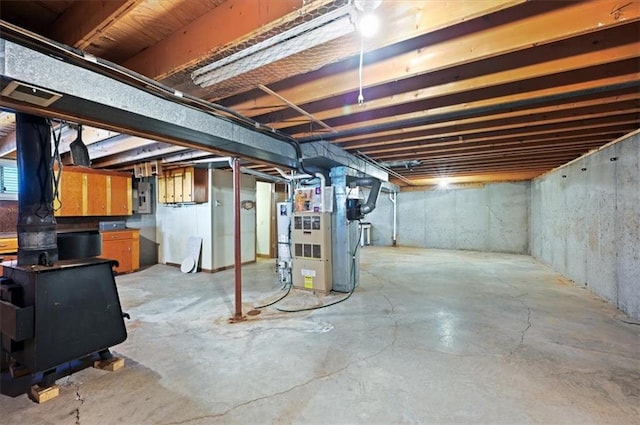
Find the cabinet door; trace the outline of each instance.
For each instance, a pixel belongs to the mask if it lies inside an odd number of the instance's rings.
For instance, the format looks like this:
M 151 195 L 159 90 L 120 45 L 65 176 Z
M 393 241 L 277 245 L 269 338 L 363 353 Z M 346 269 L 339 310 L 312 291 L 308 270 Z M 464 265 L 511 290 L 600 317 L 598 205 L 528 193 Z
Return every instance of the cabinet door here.
M 183 202 L 194 202 L 193 193 L 193 169 L 188 168 L 184 170 L 182 181 L 183 193 Z
M 117 239 L 115 240 L 103 240 L 101 257 L 108 259 L 117 260 L 119 264 L 115 269 L 119 273 L 127 272 L 132 270 L 131 251 L 131 239 Z
M 107 207 L 107 215 L 132 215 L 132 199 L 131 178 L 120 176 L 107 176 L 107 185 L 109 190 L 108 195 L 109 195 Z
M 84 185 L 83 173 L 62 170 L 58 191 L 59 203 L 58 200 L 54 200 L 53 206 L 57 209 L 54 214 L 56 216 L 79 216 L 83 214 L 83 183 Z
M 140 268 L 140 252 L 139 235 L 139 231 L 132 231 L 131 248 L 131 270 L 135 271 Z
M 169 203 L 175 203 L 175 193 L 174 189 L 175 187 L 173 177 L 172 175 L 166 175 L 166 184 L 165 188 L 166 192 L 166 202 Z
M 101 174 L 87 173 L 85 177 L 87 196 L 86 215 L 95 216 L 102 216 L 106 215 L 107 209 L 107 191 L 106 176 Z
M 182 170 L 177 170 L 173 175 L 174 196 L 175 202 L 179 203 L 180 202 L 184 202 L 183 189 L 183 174 Z
M 158 194 L 157 198 L 159 203 L 167 203 L 167 197 L 166 188 L 167 180 L 165 176 L 158 176 L 157 179 Z
M 204 203 L 208 201 L 208 179 L 209 174 L 207 169 L 193 168 L 193 180 L 191 185 L 192 189 L 192 198 L 193 202 Z

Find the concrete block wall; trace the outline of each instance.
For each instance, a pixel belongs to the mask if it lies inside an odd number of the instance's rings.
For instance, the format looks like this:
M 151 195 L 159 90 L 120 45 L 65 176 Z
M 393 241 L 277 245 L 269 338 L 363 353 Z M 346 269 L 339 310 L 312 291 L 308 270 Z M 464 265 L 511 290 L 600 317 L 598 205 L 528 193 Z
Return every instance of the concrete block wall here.
M 428 248 L 472 250 L 529 254 L 529 213 L 530 183 L 526 182 L 488 184 L 477 188 L 400 192 L 397 197 L 398 245 Z M 382 193 L 375 210 L 364 219 L 372 224 L 372 244 L 390 246 L 392 239 L 392 212 L 393 205 L 387 194 Z
M 584 286 L 636 319 L 640 319 L 640 135 L 635 134 L 596 152 L 582 157 L 567 165 L 532 181 L 530 226 L 531 232 L 531 254 L 578 284 Z

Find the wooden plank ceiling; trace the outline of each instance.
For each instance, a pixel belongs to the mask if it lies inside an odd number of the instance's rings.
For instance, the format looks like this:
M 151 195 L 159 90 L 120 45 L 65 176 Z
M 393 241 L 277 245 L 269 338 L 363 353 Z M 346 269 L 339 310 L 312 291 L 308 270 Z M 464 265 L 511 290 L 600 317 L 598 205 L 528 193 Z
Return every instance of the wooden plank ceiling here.
M 242 53 L 332 14 L 341 15 L 344 9 L 352 24 L 358 24 L 363 14 L 349 0 L 124 0 L 102 1 L 1 1 L 0 18 L 131 69 L 181 91 L 221 104 L 304 142 L 324 139 L 350 152 L 392 168 L 393 181 L 401 185 L 434 184 L 444 177 L 453 182 L 483 182 L 530 179 L 640 127 L 640 2 L 628 0 L 560 1 L 491 0 L 383 0 L 375 12 L 381 19 L 381 29 L 375 36 L 365 39 L 348 27 L 341 36 L 313 41 L 321 32 L 288 44 L 281 41 L 246 63 L 236 62 L 233 68 L 206 88 L 194 83 L 193 72 L 211 63 Z M 111 132 L 94 130 L 88 137 L 94 167 L 131 168 L 134 163 L 163 158 L 166 163 L 211 155 L 144 139 L 116 136 Z M 12 142 L 11 124 L 6 117 L 0 121 L 0 152 L 8 152 Z M 271 172 L 270 166 L 252 163 L 248 165 L 260 171 Z M 284 58 L 280 53 L 294 44 L 298 49 Z M 364 102 L 357 102 L 361 85 Z M 360 48 L 365 51 L 360 69 Z M 66 137 L 67 142 L 75 136 L 71 130 Z M 358 0 L 366 6 L 377 2 Z

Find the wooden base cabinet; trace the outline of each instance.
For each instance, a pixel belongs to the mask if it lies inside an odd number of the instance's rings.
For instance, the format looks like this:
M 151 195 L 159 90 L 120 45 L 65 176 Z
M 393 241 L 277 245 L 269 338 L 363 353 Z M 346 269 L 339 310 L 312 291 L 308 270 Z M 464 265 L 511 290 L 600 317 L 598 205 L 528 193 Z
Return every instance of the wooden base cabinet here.
M 100 232 L 102 237 L 102 253 L 100 257 L 110 259 L 117 260 L 119 265 L 115 270 L 119 273 L 125 273 L 137 270 L 139 267 L 139 230 L 133 229 L 105 231 Z

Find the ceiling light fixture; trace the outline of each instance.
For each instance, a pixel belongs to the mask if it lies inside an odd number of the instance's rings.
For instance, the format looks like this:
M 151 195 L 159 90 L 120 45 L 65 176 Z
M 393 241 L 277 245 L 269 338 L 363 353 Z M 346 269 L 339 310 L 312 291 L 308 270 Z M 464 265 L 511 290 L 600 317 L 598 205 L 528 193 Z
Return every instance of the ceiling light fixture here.
M 357 100 L 359 105 L 364 105 L 363 84 L 363 71 L 364 49 L 364 39 L 373 37 L 378 31 L 380 25 L 379 20 L 374 11 L 376 9 L 381 5 L 382 0 L 354 0 L 355 9 L 359 12 L 355 17 L 356 25 L 361 36 L 361 45 L 359 61 L 359 94 Z
M 358 24 L 358 30 L 361 36 L 365 38 L 370 38 L 377 34 L 380 26 L 380 22 L 378 16 L 373 13 L 367 13 L 360 17 Z
M 439 181 L 438 186 L 439 189 L 448 189 L 450 185 L 449 179 L 445 178 L 441 178 Z

